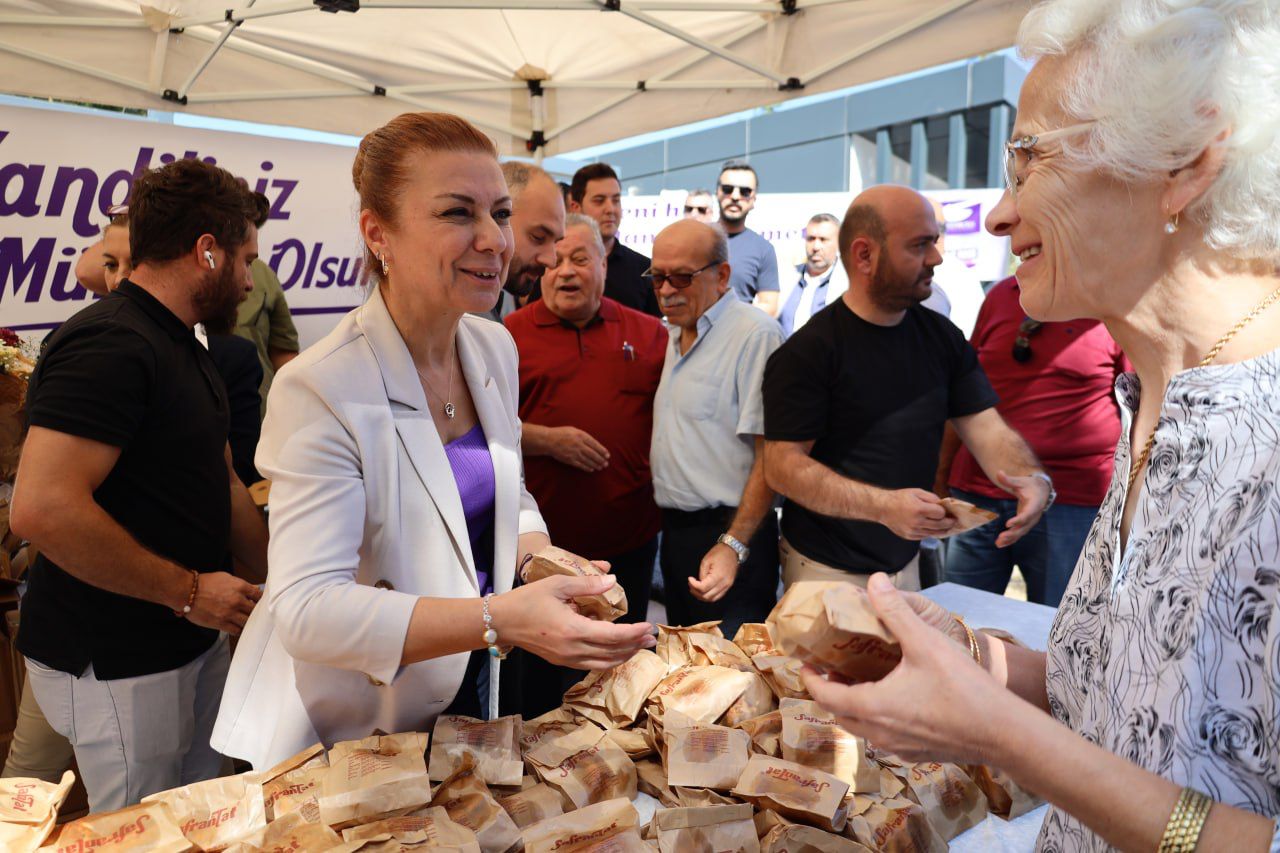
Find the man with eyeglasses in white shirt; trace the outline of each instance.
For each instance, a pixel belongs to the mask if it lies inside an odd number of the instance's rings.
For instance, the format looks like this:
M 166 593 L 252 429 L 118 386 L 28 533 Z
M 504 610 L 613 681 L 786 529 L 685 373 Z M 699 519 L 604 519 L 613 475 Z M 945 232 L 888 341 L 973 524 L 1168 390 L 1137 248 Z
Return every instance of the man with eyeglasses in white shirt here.
M 650 457 L 655 499 L 663 514 L 660 560 L 664 580 L 668 624 L 683 625 L 718 619 L 726 636 L 732 637 L 741 623 L 763 621 L 775 604 L 778 579 L 777 520 L 772 510 L 774 494 L 765 483 L 762 462 L 763 409 L 762 384 L 766 360 L 783 342 L 778 323 L 740 300 L 730 289 L 729 240 L 714 226 L 686 218 L 667 227 L 655 238 L 650 278 L 670 331 L 670 343 L 654 405 L 654 426 Z

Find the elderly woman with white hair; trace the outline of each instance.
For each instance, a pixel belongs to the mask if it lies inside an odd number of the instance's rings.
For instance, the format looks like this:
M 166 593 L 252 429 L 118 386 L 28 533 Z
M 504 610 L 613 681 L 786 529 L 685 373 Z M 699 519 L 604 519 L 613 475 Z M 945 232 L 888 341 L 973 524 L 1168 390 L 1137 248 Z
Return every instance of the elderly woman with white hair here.
M 1017 273 L 1024 310 L 1041 321 L 1100 318 L 1136 366 L 1116 383 L 1124 424 L 1112 481 L 1053 625 L 1047 655 L 977 635 L 936 605 L 872 579 L 871 601 L 903 646 L 903 661 L 889 676 L 874 684 L 842 685 L 809 671 L 808 687 L 849 729 L 907 758 L 989 763 L 1048 799 L 1052 806 L 1038 839 L 1040 850 L 1280 850 L 1280 511 L 1280 175 L 1280 9 L 1274 0 L 1058 0 L 1035 7 L 1022 24 L 1019 48 L 1038 60 L 1023 88 L 1007 161 L 1008 192 L 986 223 L 1024 259 Z

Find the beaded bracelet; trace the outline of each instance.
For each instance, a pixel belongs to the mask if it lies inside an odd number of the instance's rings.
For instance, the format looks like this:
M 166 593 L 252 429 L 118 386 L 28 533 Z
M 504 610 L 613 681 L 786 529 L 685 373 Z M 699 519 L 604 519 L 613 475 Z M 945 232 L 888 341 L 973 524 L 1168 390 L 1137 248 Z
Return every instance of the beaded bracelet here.
M 1190 787 L 1184 787 L 1166 826 L 1158 848 L 1158 853 L 1194 853 L 1202 830 L 1212 806 L 1213 802 L 1209 797 Z
M 187 603 L 180 611 L 176 610 L 172 612 L 179 618 L 185 618 L 191 613 L 197 593 L 200 576 L 199 572 L 194 570 L 190 570 L 192 577 L 192 583 Z
M 494 594 L 490 593 L 482 598 L 482 609 L 483 621 L 485 629 L 482 638 L 487 647 L 491 657 L 498 660 L 504 660 L 511 651 L 511 647 L 502 648 L 498 646 L 498 635 L 492 624 L 492 619 L 490 611 L 490 600 Z
M 980 646 L 977 640 L 975 633 L 966 623 L 962 616 L 956 614 L 952 614 L 954 618 L 964 631 L 966 635 L 971 656 L 978 665 L 982 667 L 983 663 Z

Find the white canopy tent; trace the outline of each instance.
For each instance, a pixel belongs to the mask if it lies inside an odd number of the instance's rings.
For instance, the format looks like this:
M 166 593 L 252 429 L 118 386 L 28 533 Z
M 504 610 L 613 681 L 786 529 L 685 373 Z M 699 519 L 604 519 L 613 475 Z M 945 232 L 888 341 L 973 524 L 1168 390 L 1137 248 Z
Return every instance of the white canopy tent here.
M 1008 47 L 1029 0 L 469 0 L 159 0 L 154 7 L 123 0 L 0 0 L 0 92 L 201 114 L 359 135 L 407 109 L 443 110 L 464 116 L 489 132 L 507 154 L 555 154 L 800 96 L 834 90 Z

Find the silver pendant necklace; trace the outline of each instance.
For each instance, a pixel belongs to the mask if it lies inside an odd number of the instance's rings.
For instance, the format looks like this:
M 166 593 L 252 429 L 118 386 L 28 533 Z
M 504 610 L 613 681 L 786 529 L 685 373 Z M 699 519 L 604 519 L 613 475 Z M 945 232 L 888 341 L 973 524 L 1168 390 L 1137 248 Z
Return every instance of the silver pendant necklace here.
M 447 390 L 447 396 L 442 398 L 431 384 L 425 374 L 419 369 L 415 365 L 415 369 L 426 386 L 437 398 L 442 400 L 444 404 L 443 411 L 446 417 L 451 420 L 455 418 L 456 410 L 452 400 L 452 391 L 453 377 L 454 373 L 452 360 L 451 359 L 448 385 Z

